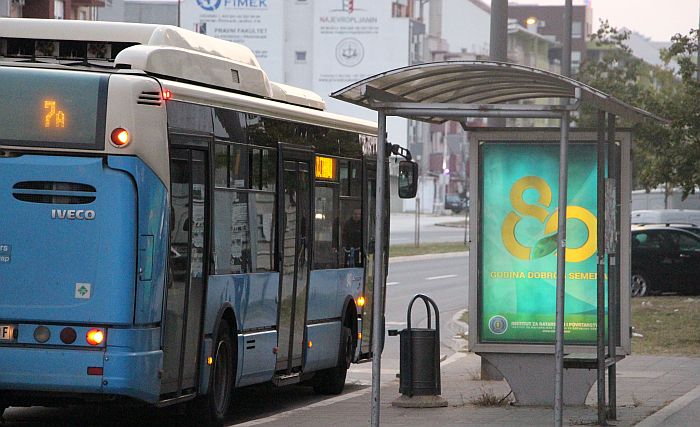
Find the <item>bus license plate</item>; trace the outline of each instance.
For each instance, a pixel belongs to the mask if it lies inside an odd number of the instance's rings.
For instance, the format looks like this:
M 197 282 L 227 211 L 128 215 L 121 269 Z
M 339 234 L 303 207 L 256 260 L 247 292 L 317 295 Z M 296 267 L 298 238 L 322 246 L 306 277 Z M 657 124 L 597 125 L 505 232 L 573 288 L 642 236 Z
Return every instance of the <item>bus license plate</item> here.
M 14 341 L 15 339 L 15 330 L 16 326 L 14 325 L 0 325 L 0 341 Z

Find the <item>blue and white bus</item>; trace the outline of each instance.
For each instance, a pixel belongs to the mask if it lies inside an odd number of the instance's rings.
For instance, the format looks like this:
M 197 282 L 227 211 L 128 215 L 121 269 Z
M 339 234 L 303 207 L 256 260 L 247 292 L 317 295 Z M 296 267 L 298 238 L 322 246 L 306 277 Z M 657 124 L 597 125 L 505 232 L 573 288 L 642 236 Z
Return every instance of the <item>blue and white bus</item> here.
M 234 387 L 272 381 L 276 386 L 307 381 L 320 393 L 341 393 L 350 363 L 371 360 L 373 288 L 386 285 L 373 280 L 375 224 L 376 126 L 372 123 L 325 112 L 322 98 L 311 92 L 269 81 L 252 52 L 245 47 L 169 26 L 25 19 L 0 19 L 0 392 L 0 413 L 9 406 L 52 405 L 90 401 L 138 402 L 158 406 L 187 402 L 202 424 L 221 425 Z

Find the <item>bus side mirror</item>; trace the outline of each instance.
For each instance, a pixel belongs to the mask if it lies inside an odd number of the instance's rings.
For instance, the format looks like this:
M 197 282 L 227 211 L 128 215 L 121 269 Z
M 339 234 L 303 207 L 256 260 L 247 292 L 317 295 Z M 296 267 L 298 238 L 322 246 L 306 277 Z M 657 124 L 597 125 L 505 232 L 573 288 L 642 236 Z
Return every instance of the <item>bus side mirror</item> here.
M 398 191 L 400 198 L 414 198 L 417 192 L 418 180 L 418 166 L 414 161 L 399 161 Z

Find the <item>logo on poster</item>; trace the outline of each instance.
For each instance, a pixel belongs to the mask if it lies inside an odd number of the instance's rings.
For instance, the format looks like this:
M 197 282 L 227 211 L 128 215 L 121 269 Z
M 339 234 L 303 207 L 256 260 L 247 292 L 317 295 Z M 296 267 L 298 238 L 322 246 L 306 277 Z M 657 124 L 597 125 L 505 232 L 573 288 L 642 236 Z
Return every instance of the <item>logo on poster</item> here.
M 497 315 L 489 319 L 488 326 L 490 331 L 494 334 L 498 335 L 502 334 L 506 332 L 508 328 L 508 323 L 505 317 Z
M 501 236 L 506 249 L 515 257 L 524 260 L 538 259 L 555 252 L 557 248 L 558 208 L 551 215 L 548 210 L 552 201 L 552 190 L 545 180 L 536 176 L 526 176 L 515 182 L 510 190 L 510 200 L 515 212 L 510 211 L 504 220 L 501 229 Z M 597 219 L 591 212 L 581 206 L 567 206 L 567 220 L 575 219 L 580 221 L 585 225 L 587 232 L 586 240 L 580 247 L 566 249 L 566 262 L 582 262 L 589 258 L 597 251 Z M 516 227 L 523 217 L 531 217 L 536 219 L 544 225 L 541 236 L 532 247 L 524 245 L 516 238 Z M 526 190 L 535 190 L 539 197 L 534 204 L 527 203 L 523 197 Z
M 221 0 L 197 0 L 197 4 L 204 10 L 208 11 L 212 11 L 216 10 L 220 7 L 221 3 Z
M 346 38 L 339 42 L 336 48 L 336 58 L 341 65 L 348 67 L 353 67 L 359 64 L 363 60 L 364 54 L 364 48 L 360 41 L 354 38 Z
M 340 0 L 341 8 L 339 9 L 334 9 L 330 11 L 337 12 L 345 12 L 349 14 L 352 14 L 355 10 L 355 0 Z

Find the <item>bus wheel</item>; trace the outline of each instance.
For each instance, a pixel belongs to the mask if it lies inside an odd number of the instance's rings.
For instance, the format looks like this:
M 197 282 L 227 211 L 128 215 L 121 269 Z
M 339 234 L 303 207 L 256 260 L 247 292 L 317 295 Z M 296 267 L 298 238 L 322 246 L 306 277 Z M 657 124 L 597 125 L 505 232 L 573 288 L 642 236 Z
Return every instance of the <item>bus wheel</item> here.
M 350 328 L 343 326 L 341 332 L 340 347 L 337 366 L 320 372 L 316 376 L 314 386 L 314 391 L 319 394 L 329 394 L 336 395 L 342 393 L 344 388 L 347 371 L 351 363 L 353 350 L 352 333 Z
M 210 372 L 209 387 L 207 395 L 198 397 L 192 402 L 195 425 L 202 425 L 214 427 L 223 426 L 225 417 L 230 403 L 231 393 L 233 386 L 235 368 L 233 363 L 235 354 L 235 347 L 232 340 L 229 326 L 226 321 L 222 321 L 217 334 L 214 358 Z

